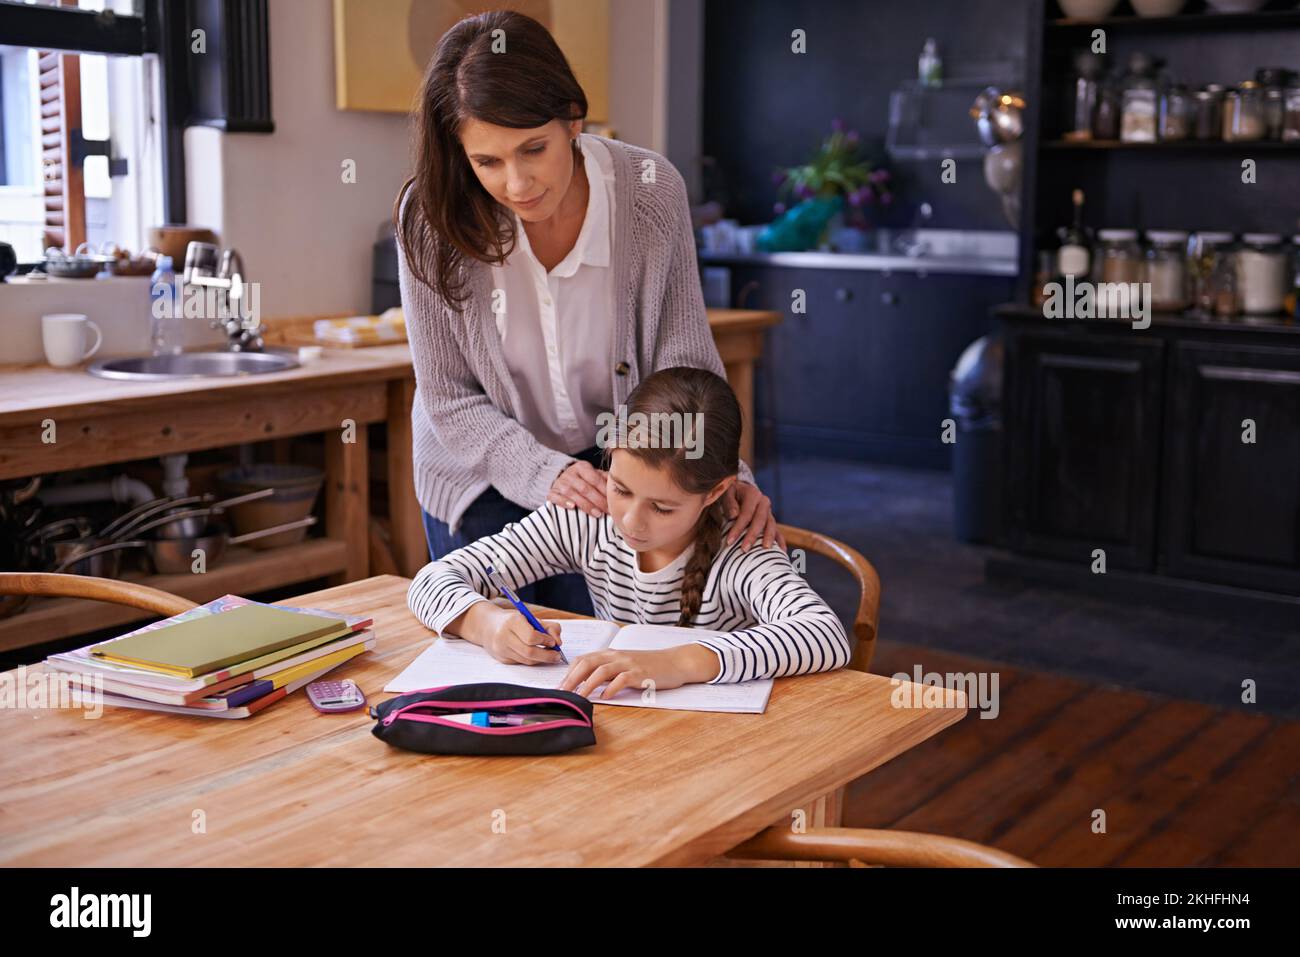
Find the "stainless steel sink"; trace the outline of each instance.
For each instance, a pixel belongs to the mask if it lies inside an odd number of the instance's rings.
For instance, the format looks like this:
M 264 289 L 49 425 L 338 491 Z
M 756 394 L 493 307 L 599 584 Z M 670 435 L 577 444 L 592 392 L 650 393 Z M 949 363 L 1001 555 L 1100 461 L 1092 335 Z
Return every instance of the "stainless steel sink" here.
M 89 374 L 104 378 L 140 381 L 256 375 L 287 370 L 299 366 L 298 360 L 291 354 L 278 352 L 242 352 L 209 351 L 101 360 L 92 364 L 88 369 Z

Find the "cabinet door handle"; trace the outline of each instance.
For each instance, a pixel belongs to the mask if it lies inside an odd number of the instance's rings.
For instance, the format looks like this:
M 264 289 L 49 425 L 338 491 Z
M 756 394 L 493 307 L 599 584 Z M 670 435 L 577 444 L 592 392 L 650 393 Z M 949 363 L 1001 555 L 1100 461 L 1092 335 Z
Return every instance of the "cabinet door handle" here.
M 898 302 L 898 297 L 897 293 L 890 291 L 886 291 L 881 294 L 881 302 L 886 305 L 896 305 Z
M 841 302 L 849 302 L 853 297 L 852 290 L 846 287 L 841 287 L 836 289 L 835 294 L 836 301 Z

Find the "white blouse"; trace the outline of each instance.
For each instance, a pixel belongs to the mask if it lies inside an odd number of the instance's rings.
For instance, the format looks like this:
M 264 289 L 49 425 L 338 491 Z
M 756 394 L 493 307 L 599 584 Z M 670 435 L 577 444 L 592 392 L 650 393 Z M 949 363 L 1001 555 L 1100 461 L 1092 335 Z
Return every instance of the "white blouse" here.
M 611 255 L 615 211 L 613 159 L 607 146 L 586 133 L 578 136 L 590 189 L 586 214 L 574 249 L 548 273 L 534 255 L 521 220 L 516 212 L 517 245 L 503 265 L 492 265 L 493 290 L 504 290 L 504 307 L 495 316 L 508 368 L 516 383 L 521 402 L 517 418 L 542 444 L 569 455 L 595 445 L 598 413 L 612 411 L 613 399 L 610 370 L 615 316 L 614 277 Z

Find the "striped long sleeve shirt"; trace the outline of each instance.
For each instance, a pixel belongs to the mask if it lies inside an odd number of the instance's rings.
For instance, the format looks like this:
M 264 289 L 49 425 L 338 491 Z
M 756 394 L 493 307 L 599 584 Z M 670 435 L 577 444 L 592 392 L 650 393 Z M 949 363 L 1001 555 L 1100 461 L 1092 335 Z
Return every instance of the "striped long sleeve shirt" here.
M 693 546 L 664 568 L 649 573 L 640 569 L 636 553 L 622 538 L 610 518 L 548 504 L 516 522 L 426 565 L 414 578 L 408 592 L 408 605 L 421 621 L 438 634 L 474 604 L 500 595 L 485 574 L 492 565 L 512 590 L 553 575 L 574 572 L 584 575 L 597 617 L 620 623 L 675 625 L 679 619 L 682 577 Z M 720 671 L 710 683 L 734 682 L 832 670 L 847 665 L 851 651 L 846 632 L 837 617 L 794 568 L 788 555 L 774 547 L 729 545 L 724 543 L 710 568 L 694 627 L 722 633 L 697 639 L 717 654 Z

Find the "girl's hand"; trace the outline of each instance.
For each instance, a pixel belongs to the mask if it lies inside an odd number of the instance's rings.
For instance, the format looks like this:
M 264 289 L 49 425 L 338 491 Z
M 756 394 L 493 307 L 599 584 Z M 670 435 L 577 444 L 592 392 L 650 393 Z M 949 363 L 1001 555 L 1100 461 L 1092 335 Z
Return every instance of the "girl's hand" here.
M 736 520 L 726 539 L 727 544 L 733 543 L 743 534 L 742 550 L 748 550 L 761 535 L 764 547 L 771 547 L 775 541 L 783 551 L 787 550 L 787 544 L 780 532 L 771 510 L 771 500 L 751 483 L 738 480 L 723 494 L 724 514 Z
M 547 497 L 548 502 L 570 509 L 578 507 L 591 516 L 598 517 L 606 513 L 608 509 L 606 495 L 606 473 L 597 469 L 586 461 L 578 460 L 566 467 L 553 482 Z
M 558 688 L 575 692 L 589 698 L 603 683 L 607 686 L 597 699 L 610 699 L 626 688 L 642 689 L 647 686 L 657 690 L 666 690 L 687 684 L 712 680 L 720 672 L 717 656 L 711 649 L 699 644 L 688 644 L 661 650 L 619 650 L 607 649 L 582 655 L 574 660 Z
M 547 636 L 537 632 L 515 609 L 507 609 L 488 602 L 477 602 L 459 620 L 458 632 L 463 638 L 481 646 L 500 662 L 532 665 L 561 663 L 560 653 L 552 649 L 561 645 L 560 626 L 557 622 L 546 623 Z

